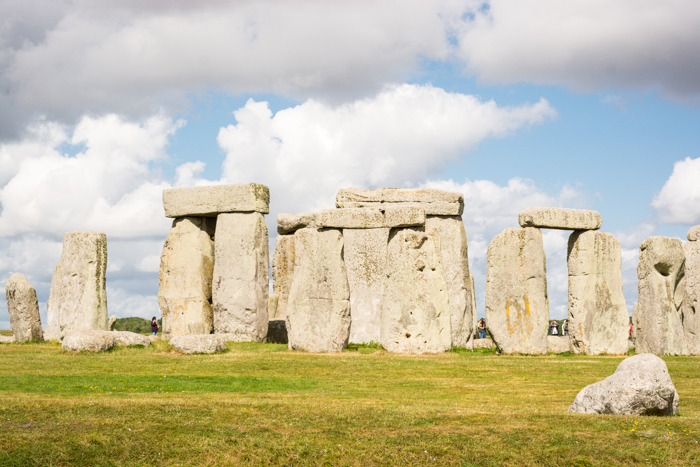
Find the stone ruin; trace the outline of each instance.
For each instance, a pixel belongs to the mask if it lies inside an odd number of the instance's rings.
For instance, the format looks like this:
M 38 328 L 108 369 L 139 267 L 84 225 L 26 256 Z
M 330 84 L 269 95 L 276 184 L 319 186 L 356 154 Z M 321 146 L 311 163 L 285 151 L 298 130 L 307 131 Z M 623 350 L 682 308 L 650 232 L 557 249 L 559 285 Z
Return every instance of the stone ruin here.
M 278 302 L 273 319 L 286 322 L 289 348 L 311 351 L 339 351 L 349 343 L 380 343 L 386 350 L 407 353 L 440 352 L 456 347 L 471 347 L 475 323 L 475 305 L 473 281 L 468 269 L 467 240 L 461 216 L 464 204 L 462 194 L 430 189 L 386 189 L 376 190 L 342 189 L 336 197 L 336 209 L 312 213 L 278 215 L 278 235 L 273 256 L 273 292 Z
M 600 214 L 594 211 L 554 208 L 530 208 L 521 212 L 518 218 L 521 228 L 509 228 L 494 238 L 487 251 L 486 311 L 487 328 L 500 351 L 506 353 L 543 354 L 549 351 L 562 352 L 562 343 L 556 340 L 568 339 L 568 348 L 575 353 L 596 354 L 619 354 L 628 352 L 628 316 L 622 289 L 621 264 L 621 251 L 619 243 L 611 234 L 597 231 L 603 222 Z M 549 307 L 546 278 L 546 261 L 540 228 L 574 230 L 569 239 L 567 260 L 569 280 L 568 301 L 569 338 L 548 338 Z

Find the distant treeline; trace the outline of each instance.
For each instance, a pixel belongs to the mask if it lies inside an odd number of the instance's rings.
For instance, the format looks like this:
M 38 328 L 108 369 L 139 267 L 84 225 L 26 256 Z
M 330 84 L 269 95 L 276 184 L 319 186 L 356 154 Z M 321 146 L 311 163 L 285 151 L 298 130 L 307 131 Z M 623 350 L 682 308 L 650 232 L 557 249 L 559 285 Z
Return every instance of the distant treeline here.
M 138 333 L 151 333 L 150 321 L 142 318 L 136 317 L 130 317 L 126 318 L 117 318 L 114 329 L 118 331 L 128 331 Z M 159 328 L 163 327 L 162 326 L 162 319 L 158 319 Z

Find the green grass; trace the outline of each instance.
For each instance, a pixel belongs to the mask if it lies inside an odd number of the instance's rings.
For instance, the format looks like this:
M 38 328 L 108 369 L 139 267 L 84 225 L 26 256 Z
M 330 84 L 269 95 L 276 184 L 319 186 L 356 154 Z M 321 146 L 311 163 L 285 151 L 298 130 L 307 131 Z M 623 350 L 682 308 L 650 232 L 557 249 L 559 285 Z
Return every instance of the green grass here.
M 683 466 L 700 464 L 700 357 L 665 358 L 681 399 L 681 416 L 671 418 L 598 416 L 567 414 L 567 408 L 581 387 L 609 376 L 622 358 L 548 355 L 537 357 L 496 355 L 490 348 L 475 352 L 462 349 L 442 355 L 409 356 L 386 353 L 379 345 L 357 346 L 338 354 L 311 354 L 288 351 L 283 344 L 229 344 L 229 352 L 210 355 L 179 355 L 162 341 L 149 348 L 120 348 L 101 354 L 63 352 L 56 344 L 0 344 L 0 466 L 114 466 L 343 465 L 568 466 L 646 465 Z

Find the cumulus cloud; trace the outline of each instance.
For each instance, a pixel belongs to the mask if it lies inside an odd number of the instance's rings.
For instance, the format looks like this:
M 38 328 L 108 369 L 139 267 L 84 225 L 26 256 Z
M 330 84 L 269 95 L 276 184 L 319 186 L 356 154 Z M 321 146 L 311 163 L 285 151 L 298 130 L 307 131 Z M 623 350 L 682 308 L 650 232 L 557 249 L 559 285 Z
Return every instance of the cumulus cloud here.
M 662 223 L 676 223 L 692 225 L 700 224 L 700 158 L 695 159 L 687 158 L 675 163 L 672 173 L 659 192 L 654 198 L 651 204 L 655 210 L 658 220 Z
M 564 84 L 578 90 L 605 90 L 611 88 L 658 90 L 679 100 L 700 103 L 700 29 L 700 3 L 693 0 L 620 0 L 613 2 L 602 0 L 532 0 L 525 2 L 517 0 L 489 0 L 462 24 L 458 37 L 459 56 L 465 61 L 468 71 L 491 83 L 528 82 L 542 84 Z

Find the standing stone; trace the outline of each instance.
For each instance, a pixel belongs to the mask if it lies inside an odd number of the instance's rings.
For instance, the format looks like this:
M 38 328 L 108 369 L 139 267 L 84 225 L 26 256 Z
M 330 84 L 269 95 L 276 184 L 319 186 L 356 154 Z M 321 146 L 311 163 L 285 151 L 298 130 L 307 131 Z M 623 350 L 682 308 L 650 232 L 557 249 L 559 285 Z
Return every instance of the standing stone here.
M 686 260 L 685 267 L 685 275 L 686 279 L 685 288 L 685 296 L 682 309 L 682 318 L 684 334 L 688 347 L 688 352 L 692 355 L 696 355 L 700 354 L 700 242 L 696 241 L 690 241 L 684 247 Z
M 61 259 L 56 267 L 52 278 L 47 308 L 48 309 L 46 339 L 62 339 L 67 330 L 107 330 L 108 320 L 105 282 L 107 262 L 107 241 L 105 233 L 87 232 L 71 232 L 64 235 Z
M 214 243 L 211 237 L 214 232 L 215 220 L 201 217 L 185 217 L 175 219 L 166 239 L 161 256 L 158 299 L 162 317 L 162 336 L 165 341 L 172 337 L 193 334 L 207 334 L 213 331 L 213 320 L 211 303 L 212 291 L 212 279 L 214 267 Z
M 303 228 L 295 232 L 295 262 L 294 275 L 287 308 L 287 327 L 288 345 L 290 349 L 317 352 L 325 352 L 340 351 L 347 347 L 351 323 L 349 293 L 349 287 L 343 255 L 343 237 L 340 231 L 336 229 Z
M 290 235 L 278 235 L 276 239 L 273 255 L 272 268 L 273 288 L 273 292 L 278 295 L 276 314 L 269 316 L 269 319 L 285 320 L 289 294 L 291 286 L 294 270 L 295 253 L 294 244 L 294 234 Z
M 498 348 L 504 353 L 543 354 L 547 353 L 547 334 L 549 311 L 546 278 L 546 262 L 541 233 L 538 228 L 508 228 L 494 238 L 488 248 L 487 256 L 486 301 L 485 317 L 487 328 Z
M 225 333 L 234 335 L 231 340 L 238 342 L 263 342 L 267 334 L 268 319 L 269 263 L 268 232 L 264 217 L 259 213 L 224 213 L 217 217 L 213 290 L 214 328 L 216 333 Z
M 426 231 L 435 231 L 440 239 L 443 268 L 448 289 L 451 320 L 452 346 L 466 348 L 471 336 L 474 332 L 473 321 L 475 310 L 472 306 L 472 286 L 469 272 L 467 240 L 465 229 L 461 216 L 429 216 L 426 221 Z
M 640 245 L 638 272 L 639 298 L 635 323 L 637 328 L 636 341 L 636 353 L 652 353 L 656 355 L 687 355 L 688 348 L 684 335 L 681 312 L 685 291 L 685 255 L 681 240 L 666 237 L 657 236 L 648 238 Z
M 110 331 L 114 331 L 117 319 L 116 315 L 112 315 L 109 319 L 108 326 L 108 330 Z
M 568 250 L 568 308 L 569 332 L 573 352 L 592 355 L 603 354 L 621 354 L 628 353 L 629 319 L 623 291 L 621 268 L 621 249 L 619 243 L 612 234 L 595 231 L 579 231 L 572 232 L 569 239 Z
M 478 320 L 477 317 L 477 308 L 476 304 L 475 293 L 474 277 L 470 271 L 469 276 L 469 280 L 471 285 L 470 296 L 471 305 L 472 313 L 472 331 L 469 337 L 466 347 L 467 349 L 472 350 L 474 349 L 475 339 L 475 335 L 477 331 Z
M 381 329 L 381 344 L 387 350 L 392 352 L 413 353 L 442 352 L 452 349 L 451 317 L 449 303 L 449 294 L 443 266 L 440 238 L 436 231 L 423 228 L 392 229 L 389 238 L 386 270 L 387 275 L 382 306 Z
M 388 239 L 390 228 L 378 228 L 376 229 L 343 229 L 344 245 L 344 256 L 350 292 L 351 324 L 349 341 L 355 343 L 380 343 L 382 299 L 386 274 L 386 260 Z
M 14 273 L 7 282 L 6 289 L 6 296 L 11 328 L 13 332 L 16 342 L 43 341 L 43 334 L 40 319 L 38 302 L 36 292 L 24 275 L 18 273 Z

